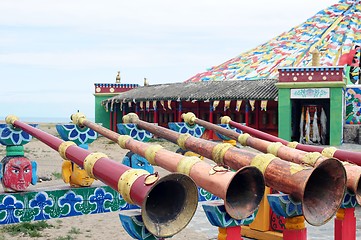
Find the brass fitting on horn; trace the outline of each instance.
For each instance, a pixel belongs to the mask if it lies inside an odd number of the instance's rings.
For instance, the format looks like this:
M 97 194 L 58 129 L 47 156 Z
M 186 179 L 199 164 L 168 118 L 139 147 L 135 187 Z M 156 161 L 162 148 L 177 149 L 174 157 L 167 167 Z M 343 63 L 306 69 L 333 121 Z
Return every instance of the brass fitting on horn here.
M 127 115 L 123 116 L 123 123 L 136 123 L 139 119 L 138 115 L 134 113 L 128 113 Z
M 13 125 L 16 120 L 20 120 L 19 119 L 17 116 L 13 115 L 9 115 L 5 118 L 5 122 L 8 124 L 9 124 Z
M 133 184 L 140 176 L 145 175 L 150 173 L 145 170 L 141 169 L 130 169 L 126 171 L 120 176 L 120 177 L 118 181 L 118 191 L 125 201 L 131 204 L 135 204 L 134 203 L 130 196 L 130 192 Z
M 86 121 L 86 117 L 85 114 L 78 112 L 79 113 L 72 114 L 71 117 L 72 122 L 77 125 L 82 126 L 84 121 L 85 119 Z
M 191 112 L 185 113 L 187 114 L 183 113 L 181 116 L 184 120 L 184 122 L 188 123 L 190 125 L 194 125 L 195 123 L 195 121 L 197 118 L 195 114 Z
M 221 120 L 221 124 L 229 124 L 229 123 L 231 120 L 232 119 L 228 116 L 224 116 L 220 118 Z

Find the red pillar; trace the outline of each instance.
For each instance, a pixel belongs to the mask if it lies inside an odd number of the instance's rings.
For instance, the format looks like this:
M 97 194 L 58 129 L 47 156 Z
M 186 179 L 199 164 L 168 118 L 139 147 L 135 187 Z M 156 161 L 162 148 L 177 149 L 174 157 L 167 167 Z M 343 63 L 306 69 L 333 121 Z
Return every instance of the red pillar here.
M 182 122 L 182 117 L 181 119 L 182 111 L 182 102 L 178 102 L 178 106 L 177 117 L 177 122 Z
M 118 111 L 114 110 L 113 115 L 113 129 L 112 130 L 116 132 L 117 132 L 117 112 Z
M 209 112 L 209 122 L 212 123 L 213 123 L 213 102 L 210 101 Z M 211 130 L 209 130 L 209 140 L 213 140 L 213 131 Z
M 246 102 L 245 111 L 245 122 L 246 126 L 249 126 L 249 115 L 250 107 L 248 102 Z
M 110 111 L 109 114 L 109 126 L 110 130 L 114 130 L 112 129 L 113 127 L 113 118 L 112 114 L 113 116 L 112 111 Z
M 356 240 L 356 223 L 355 212 L 355 208 L 340 208 L 337 213 L 334 222 L 335 225 L 334 230 L 334 239 L 337 240 Z
M 259 111 L 260 101 L 256 100 L 255 103 L 255 116 L 256 120 L 255 118 L 256 122 L 254 123 L 256 123 L 255 128 L 258 129 L 259 129 L 259 119 L 260 113 Z

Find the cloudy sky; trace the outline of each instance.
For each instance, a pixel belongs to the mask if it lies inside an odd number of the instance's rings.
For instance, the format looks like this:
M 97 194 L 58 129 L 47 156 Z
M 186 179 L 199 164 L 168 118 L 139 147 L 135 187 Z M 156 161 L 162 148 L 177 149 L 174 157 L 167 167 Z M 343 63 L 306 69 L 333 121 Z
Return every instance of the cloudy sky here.
M 180 1 L 160 0 L 147 1 L 143 0 L 124 1 L 120 0 L 57 0 L 0 0 L 0 117 L 15 114 L 21 118 L 67 118 L 79 109 L 90 118 L 94 118 L 94 83 L 114 83 L 117 71 L 121 72 L 122 83 L 136 83 L 142 85 L 145 76 L 151 84 L 178 82 L 184 81 L 196 74 L 236 56 L 243 52 L 259 45 L 303 22 L 321 10 L 339 1 L 337 0 L 306 0 L 300 1 L 272 0 L 245 1 L 235 0 L 184 0 Z

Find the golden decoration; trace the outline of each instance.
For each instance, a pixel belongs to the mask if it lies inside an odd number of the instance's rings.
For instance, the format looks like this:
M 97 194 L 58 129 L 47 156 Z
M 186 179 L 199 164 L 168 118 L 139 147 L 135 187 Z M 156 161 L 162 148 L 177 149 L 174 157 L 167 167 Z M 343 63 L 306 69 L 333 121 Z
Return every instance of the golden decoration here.
M 212 157 L 213 161 L 217 163 L 218 164 L 223 164 L 223 159 L 225 154 L 229 149 L 229 148 L 233 147 L 233 145 L 228 143 L 219 143 L 221 144 L 217 144 L 212 150 Z
M 188 138 L 192 136 L 191 135 L 187 133 L 185 134 L 180 134 L 177 140 L 177 145 L 181 147 L 181 149 L 186 150 L 185 143 Z
M 301 165 L 294 163 L 290 162 L 290 174 L 292 175 L 300 171 L 307 169 L 308 168 L 304 167 Z
M 195 121 L 197 118 L 195 114 L 191 112 L 189 112 L 185 114 L 183 112 L 182 117 L 184 120 L 184 122 L 188 123 L 190 125 L 194 125 L 195 123 Z
M 140 120 L 139 119 L 139 118 L 137 114 L 133 113 L 128 113 L 127 115 L 123 116 L 123 123 L 135 123 Z
M 17 116 L 13 115 L 9 115 L 5 118 L 5 122 L 8 124 L 12 124 L 13 125 L 15 121 L 19 120 Z
M 275 156 L 271 154 L 258 154 L 251 160 L 251 164 L 249 165 L 257 167 L 264 175 L 266 169 L 270 163 L 271 163 L 274 158 L 275 160 Z
M 302 159 L 303 162 L 311 166 L 314 166 L 318 159 L 322 156 L 321 153 L 317 152 L 311 152 L 306 154 L 305 154 L 303 158 Z
M 66 157 L 66 151 L 68 147 L 73 145 L 77 146 L 76 145 L 74 142 L 70 141 L 65 141 L 61 143 L 58 148 L 58 151 L 60 155 L 64 160 L 69 160 Z
M 279 142 L 274 142 L 270 144 L 267 148 L 267 152 L 274 155 L 275 156 L 279 155 L 278 154 L 278 151 L 281 146 L 283 146 L 283 144 Z
M 295 141 L 291 142 L 290 141 L 287 145 L 288 147 L 296 149 L 296 148 L 299 143 Z
M 127 135 L 120 135 L 118 138 L 117 142 L 120 147 L 124 149 L 126 148 L 126 141 L 129 139 L 131 139 L 131 137 Z
M 145 157 L 149 162 L 150 164 L 155 166 L 157 165 L 155 161 L 155 157 L 157 153 L 158 149 L 159 150 L 164 148 L 160 145 L 149 145 L 145 151 Z
M 83 165 L 84 169 L 91 178 L 96 178 L 93 173 L 93 168 L 97 160 L 99 160 L 101 158 L 108 158 L 108 156 L 103 153 L 99 152 L 95 152 L 97 153 L 92 153 L 87 156 L 84 160 L 84 161 Z
M 239 135 L 237 140 L 239 141 L 237 142 L 240 142 L 242 146 L 247 146 L 247 141 L 248 137 L 249 137 L 251 136 L 247 133 L 244 133 Z
M 324 148 L 322 151 L 322 155 L 326 157 L 332 158 L 334 155 L 334 154 L 337 150 L 337 148 L 333 147 L 326 147 L 328 148 Z
M 118 191 L 123 198 L 127 203 L 134 204 L 133 200 L 131 199 L 130 194 L 131 188 L 134 182 L 141 176 L 147 174 L 149 174 L 150 173 L 142 169 L 130 169 L 126 171 L 120 176 L 120 177 L 118 181 Z
M 178 162 L 177 167 L 177 172 L 182 173 L 188 176 L 189 176 L 191 170 L 194 165 L 199 162 L 203 162 L 197 157 L 184 157 Z
M 221 124 L 229 124 L 229 123 L 231 120 L 232 119 L 228 116 L 225 116 L 221 117 Z

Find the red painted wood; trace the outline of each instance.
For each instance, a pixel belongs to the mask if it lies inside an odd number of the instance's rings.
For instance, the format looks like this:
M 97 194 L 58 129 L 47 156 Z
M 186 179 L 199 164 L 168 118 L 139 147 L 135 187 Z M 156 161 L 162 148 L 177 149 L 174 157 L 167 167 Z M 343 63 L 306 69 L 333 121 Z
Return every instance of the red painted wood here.
M 307 240 L 307 229 L 305 228 L 303 229 L 297 230 L 293 230 L 285 229 L 283 232 L 283 240 Z
M 226 240 L 243 240 L 243 239 L 241 235 L 241 227 L 239 226 L 236 226 L 232 227 L 227 227 L 226 229 L 227 235 Z
M 355 208 L 348 208 L 346 209 L 345 210 L 345 215 L 343 220 L 335 218 L 334 225 L 335 223 L 334 232 L 334 239 L 337 240 L 356 240 L 356 220 L 354 212 L 355 212 Z
M 280 142 L 284 145 L 287 146 L 289 142 L 283 139 L 277 137 L 258 130 L 238 123 L 230 120 L 229 125 L 230 125 L 237 128 L 241 130 L 245 133 L 248 133 L 254 137 L 262 139 L 267 141 L 274 142 Z M 361 153 L 359 152 L 354 152 L 345 150 L 337 149 L 335 153 L 334 152 L 334 157 L 343 161 L 345 161 L 353 163 L 357 165 L 361 166 Z M 297 149 L 308 152 L 318 152 L 322 153 L 325 147 L 312 145 L 299 144 L 301 143 L 297 144 L 296 149 Z M 247 121 L 247 114 L 246 116 L 246 123 Z
M 118 191 L 118 182 L 120 177 L 123 173 L 131 168 L 127 166 L 108 158 L 100 158 L 94 165 L 93 169 L 93 173 L 95 177 L 114 189 L 114 190 Z M 38 139 L 50 147 L 57 151 L 59 147 L 64 141 L 50 134 L 35 128 L 27 124 L 23 123 L 19 121 L 15 121 L 13 125 L 18 128 L 19 128 L 28 133 L 34 137 Z M 92 153 L 91 152 L 75 145 L 70 145 L 66 150 L 65 154 L 68 159 L 73 162 L 82 167 L 83 167 L 85 158 Z M 131 190 L 131 196 L 133 195 L 135 199 L 132 198 L 135 204 L 141 206 L 148 192 L 152 185 L 146 186 L 144 184 L 144 177 L 140 177 L 132 187 Z

